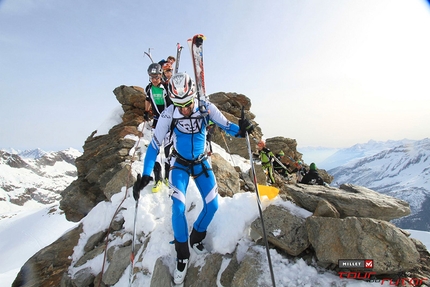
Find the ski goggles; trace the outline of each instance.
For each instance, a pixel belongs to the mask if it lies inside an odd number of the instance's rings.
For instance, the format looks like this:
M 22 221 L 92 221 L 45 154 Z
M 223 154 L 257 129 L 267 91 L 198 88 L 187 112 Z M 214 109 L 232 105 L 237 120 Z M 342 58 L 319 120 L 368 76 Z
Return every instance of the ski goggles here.
M 192 102 L 193 104 L 194 99 L 191 99 L 191 100 L 183 104 L 176 103 L 172 103 L 174 104 L 174 106 L 181 108 L 186 108 L 190 106 L 191 106 Z

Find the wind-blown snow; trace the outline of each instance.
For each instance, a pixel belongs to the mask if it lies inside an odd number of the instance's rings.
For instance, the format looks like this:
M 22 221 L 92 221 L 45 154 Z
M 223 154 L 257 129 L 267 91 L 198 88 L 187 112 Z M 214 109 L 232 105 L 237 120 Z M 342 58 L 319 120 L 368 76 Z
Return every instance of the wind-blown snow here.
M 117 106 L 116 108 L 111 111 L 111 112 L 97 129 L 97 133 L 96 133 L 98 136 L 108 134 L 109 130 L 114 126 L 122 122 L 122 116 L 124 112 L 121 106 Z

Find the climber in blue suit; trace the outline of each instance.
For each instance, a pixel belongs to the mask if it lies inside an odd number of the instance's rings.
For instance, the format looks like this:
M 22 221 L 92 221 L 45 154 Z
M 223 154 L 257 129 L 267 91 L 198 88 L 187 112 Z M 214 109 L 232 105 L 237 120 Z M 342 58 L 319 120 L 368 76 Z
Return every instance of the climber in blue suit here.
M 250 121 L 243 119 L 239 120 L 239 125 L 229 122 L 216 106 L 209 102 L 205 102 L 206 111 L 201 112 L 198 100 L 195 96 L 196 90 L 193 80 L 186 73 L 178 73 L 173 76 L 169 83 L 168 90 L 173 104 L 163 111 L 160 116 L 152 139 L 145 156 L 142 176 L 138 175 L 133 191 L 134 198 L 138 200 L 140 191 L 150 182 L 152 173 L 158 152 L 167 133 L 171 130 L 173 131 L 174 150 L 171 155 L 170 162 L 171 166 L 169 174 L 170 186 L 172 190 L 171 197 L 173 201 L 172 212 L 172 223 L 175 241 L 175 248 L 177 255 L 177 266 L 173 276 L 175 284 L 183 283 L 187 271 L 189 255 L 188 232 L 188 226 L 185 213 L 186 209 L 186 192 L 191 175 L 194 180 L 203 200 L 203 208 L 194 224 L 189 240 L 191 248 L 198 254 L 206 252 L 202 242 L 206 235 L 206 231 L 218 208 L 218 188 L 215 177 L 206 153 L 206 127 L 210 120 L 230 135 L 238 137 L 245 137 L 246 132 L 251 133 L 254 128 Z

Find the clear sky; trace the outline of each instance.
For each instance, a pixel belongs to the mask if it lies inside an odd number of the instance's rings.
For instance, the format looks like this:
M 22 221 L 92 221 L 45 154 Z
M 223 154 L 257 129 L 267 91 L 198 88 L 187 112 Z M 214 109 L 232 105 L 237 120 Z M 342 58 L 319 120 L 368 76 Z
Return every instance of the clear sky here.
M 257 1 L 249 0 L 189 1 L 45 0 L 0 0 L 0 148 L 59 150 L 71 147 L 80 149 L 91 132 L 97 129 L 119 104 L 112 91 L 120 85 L 146 86 L 148 82 L 146 70 L 151 61 L 142 55 L 150 48 L 156 61 L 175 54 L 176 43 L 180 43 L 185 47 L 182 54 L 180 71 L 192 73 L 190 55 L 185 40 L 200 32 L 206 36 L 204 52 L 206 87 L 208 94 L 221 91 L 245 94 L 252 100 L 252 110 L 266 137 L 282 136 L 296 139 L 300 146 L 346 147 L 371 140 L 424 139 L 429 136 L 430 116 L 430 8 L 425 0 L 332 0 L 328 1 L 310 0 Z

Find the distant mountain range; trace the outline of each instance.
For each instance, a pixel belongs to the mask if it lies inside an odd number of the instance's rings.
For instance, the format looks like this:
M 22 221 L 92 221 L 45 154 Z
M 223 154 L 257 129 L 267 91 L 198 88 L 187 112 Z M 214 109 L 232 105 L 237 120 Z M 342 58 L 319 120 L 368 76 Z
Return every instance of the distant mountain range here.
M 398 226 L 405 229 L 410 229 L 430 231 L 430 139 L 426 138 L 422 140 L 408 140 L 377 142 L 372 140 L 364 144 L 357 144 L 351 147 L 342 149 L 322 148 L 299 148 L 306 163 L 316 162 L 318 167 L 325 169 L 335 178 L 331 186 L 338 186 L 344 183 L 350 183 L 368 188 L 409 202 L 413 214 L 393 222 Z M 45 152 L 39 149 L 20 152 L 12 150 L 0 150 L 0 212 L 11 211 L 25 204 L 45 204 L 54 202 L 60 199 L 60 194 L 71 182 L 77 178 L 77 172 L 73 161 L 82 154 L 78 150 L 72 149 L 56 152 Z
M 71 182 L 77 178 L 77 171 L 75 165 L 75 159 L 83 154 L 76 149 L 70 148 L 66 150 L 55 152 L 45 152 L 39 149 L 29 150 L 21 152 L 14 150 L 0 150 L 0 210 L 1 216 L 6 216 L 5 213 L 19 211 L 24 205 L 28 206 L 30 205 L 39 206 L 56 202 L 61 198 L 60 194 Z
M 320 162 L 319 167 L 327 170 L 330 174 L 334 176 L 333 186 L 338 186 L 344 183 L 350 183 L 368 188 L 409 202 L 412 214 L 409 216 L 393 221 L 396 225 L 402 228 L 430 231 L 430 139 L 427 138 L 422 140 L 406 140 L 381 142 L 371 141 L 365 144 L 357 144 L 349 148 L 341 149 L 337 151 L 325 159 Z
M 29 158 L 36 159 L 41 157 L 47 153 L 47 152 L 42 150 L 39 148 L 34 149 L 30 150 L 26 150 L 22 151 L 13 149 L 14 148 L 10 148 L 8 149 L 1 149 L 2 152 L 5 152 L 13 155 L 17 155 L 21 157 L 22 158 Z

